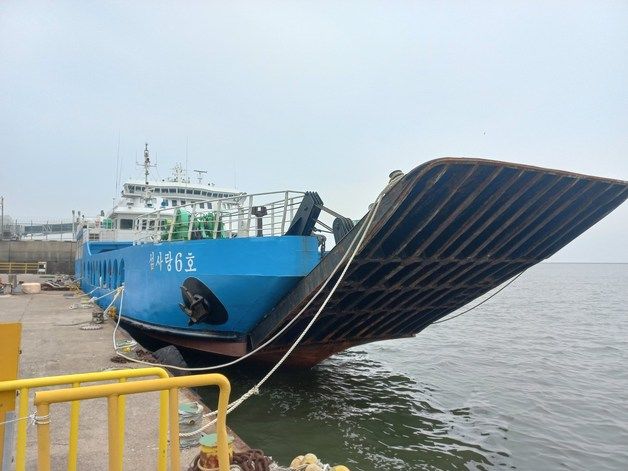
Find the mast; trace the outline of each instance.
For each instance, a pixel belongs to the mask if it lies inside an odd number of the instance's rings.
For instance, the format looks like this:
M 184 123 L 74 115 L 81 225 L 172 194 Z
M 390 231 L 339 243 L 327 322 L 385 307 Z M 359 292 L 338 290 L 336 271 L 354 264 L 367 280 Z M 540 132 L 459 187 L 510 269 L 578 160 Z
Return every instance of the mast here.
M 144 157 L 144 168 L 145 180 L 145 184 L 148 185 L 149 170 L 150 166 L 150 161 L 148 148 L 148 144 L 146 143 L 145 142 Z
M 145 180 L 145 184 L 148 185 L 149 183 L 149 179 L 150 167 L 154 167 L 158 166 L 155 164 L 151 164 L 148 147 L 148 143 L 145 143 L 144 156 L 144 160 L 142 164 L 138 163 L 136 159 L 136 165 L 141 165 L 144 169 Z

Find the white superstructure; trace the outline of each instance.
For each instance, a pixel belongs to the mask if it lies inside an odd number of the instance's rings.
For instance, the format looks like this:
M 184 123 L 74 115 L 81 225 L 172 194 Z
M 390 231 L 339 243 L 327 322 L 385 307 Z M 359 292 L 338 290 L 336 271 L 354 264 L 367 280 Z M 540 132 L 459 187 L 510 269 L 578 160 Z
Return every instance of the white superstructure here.
M 156 165 L 151 164 L 147 143 L 144 152 L 144 159 L 143 166 L 145 179 L 130 179 L 123 184 L 120 198 L 108 213 L 101 212 L 100 217 L 80 220 L 82 228 L 89 229 L 91 240 L 105 240 L 132 241 L 137 238 L 137 221 L 140 216 L 159 210 L 163 216 L 174 216 L 175 208 L 180 207 L 192 208 L 201 212 L 214 209 L 210 200 L 226 198 L 245 194 L 234 189 L 216 187 L 213 183 L 203 183 L 203 175 L 207 172 L 195 170 L 198 174 L 197 181 L 193 183 L 180 164 L 175 165 L 171 177 L 160 180 L 150 180 L 150 168 Z M 223 202 L 223 210 L 227 208 Z

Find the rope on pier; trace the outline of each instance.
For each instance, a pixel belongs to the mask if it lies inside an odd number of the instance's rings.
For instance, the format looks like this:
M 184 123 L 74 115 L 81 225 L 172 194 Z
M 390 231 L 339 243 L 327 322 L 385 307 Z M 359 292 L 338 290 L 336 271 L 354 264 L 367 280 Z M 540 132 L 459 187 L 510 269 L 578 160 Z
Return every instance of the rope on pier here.
M 82 299 L 79 303 L 75 303 L 69 306 L 69 309 L 73 310 L 74 309 L 85 309 L 89 308 L 93 306 L 95 302 L 106 297 L 118 292 L 119 288 L 110 291 L 98 297 L 92 297 L 87 300 Z M 95 288 L 86 295 L 88 295 L 92 293 L 99 288 Z M 114 299 L 115 301 L 115 296 Z

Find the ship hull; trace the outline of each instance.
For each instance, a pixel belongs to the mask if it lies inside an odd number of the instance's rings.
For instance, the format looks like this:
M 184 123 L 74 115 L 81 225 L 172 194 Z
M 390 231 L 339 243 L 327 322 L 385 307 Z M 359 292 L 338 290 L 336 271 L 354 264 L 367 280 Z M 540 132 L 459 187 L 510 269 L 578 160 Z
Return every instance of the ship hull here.
M 623 203 L 628 196 L 628 182 L 510 163 L 476 159 L 444 158 L 421 165 L 399 179 L 383 196 L 351 266 L 317 319 L 286 363 L 307 368 L 346 348 L 370 342 L 414 336 L 434 322 L 464 306 L 532 266 L 548 258 Z M 342 261 L 365 224 L 365 217 L 320 260 L 313 236 L 286 242 L 291 237 L 253 238 L 238 240 L 248 257 L 243 257 L 231 240 L 201 242 L 225 244 L 208 249 L 202 266 L 212 267 L 196 275 L 225 302 L 230 320 L 219 327 L 202 322 L 193 326 L 177 306 L 186 273 L 156 273 L 149 265 L 151 252 L 167 250 L 181 254 L 183 260 L 197 241 L 120 248 L 119 253 L 135 250 L 125 283 L 123 320 L 157 340 L 193 350 L 237 359 L 261 347 L 251 360 L 274 363 L 283 356 L 318 312 L 333 283 L 324 288 L 318 298 L 311 300 Z M 83 282 L 85 292 L 98 285 L 95 295 L 108 289 L 94 279 L 92 271 Z M 262 253 L 253 270 L 244 270 L 241 262 Z M 107 253 L 90 255 L 92 264 Z M 258 245 L 255 251 L 245 241 Z M 78 261 L 78 274 L 84 266 Z M 108 305 L 108 297 L 100 305 Z
M 79 275 L 83 291 L 92 293 L 94 297 L 103 297 L 96 302 L 104 308 L 113 300 L 114 294 L 107 294 L 124 284 L 124 295 L 113 303 L 127 320 L 155 332 L 178 332 L 180 336 L 192 335 L 235 340 L 244 335 L 304 276 L 317 264 L 320 258 L 316 237 L 276 237 L 183 241 L 133 245 L 122 243 L 87 243 L 76 262 L 76 271 Z M 193 323 L 179 305 L 183 302 L 181 288 L 191 277 L 209 288 L 226 312 L 225 318 L 209 325 L 204 322 Z

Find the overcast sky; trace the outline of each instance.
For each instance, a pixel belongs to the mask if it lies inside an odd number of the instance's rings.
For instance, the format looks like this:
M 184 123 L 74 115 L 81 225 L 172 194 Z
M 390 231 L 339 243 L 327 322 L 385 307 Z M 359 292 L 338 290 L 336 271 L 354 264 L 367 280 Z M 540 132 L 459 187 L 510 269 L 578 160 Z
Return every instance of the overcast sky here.
M 189 168 L 207 169 L 216 184 L 253 192 L 290 188 L 317 190 L 327 205 L 355 218 L 363 214 L 395 168 L 406 171 L 430 159 L 443 156 L 474 156 L 524 163 L 628 180 L 628 2 L 363 2 L 32 2 L 3 0 L 0 4 L 0 190 L 5 197 L 7 214 L 19 218 L 69 217 L 73 208 L 92 214 L 112 206 L 118 137 L 125 178 L 141 174 L 134 164 L 146 141 L 156 156 L 162 179 L 176 162 L 185 162 L 186 139 L 189 143 Z M 628 203 L 623 206 L 554 257 L 555 261 L 628 261 Z

